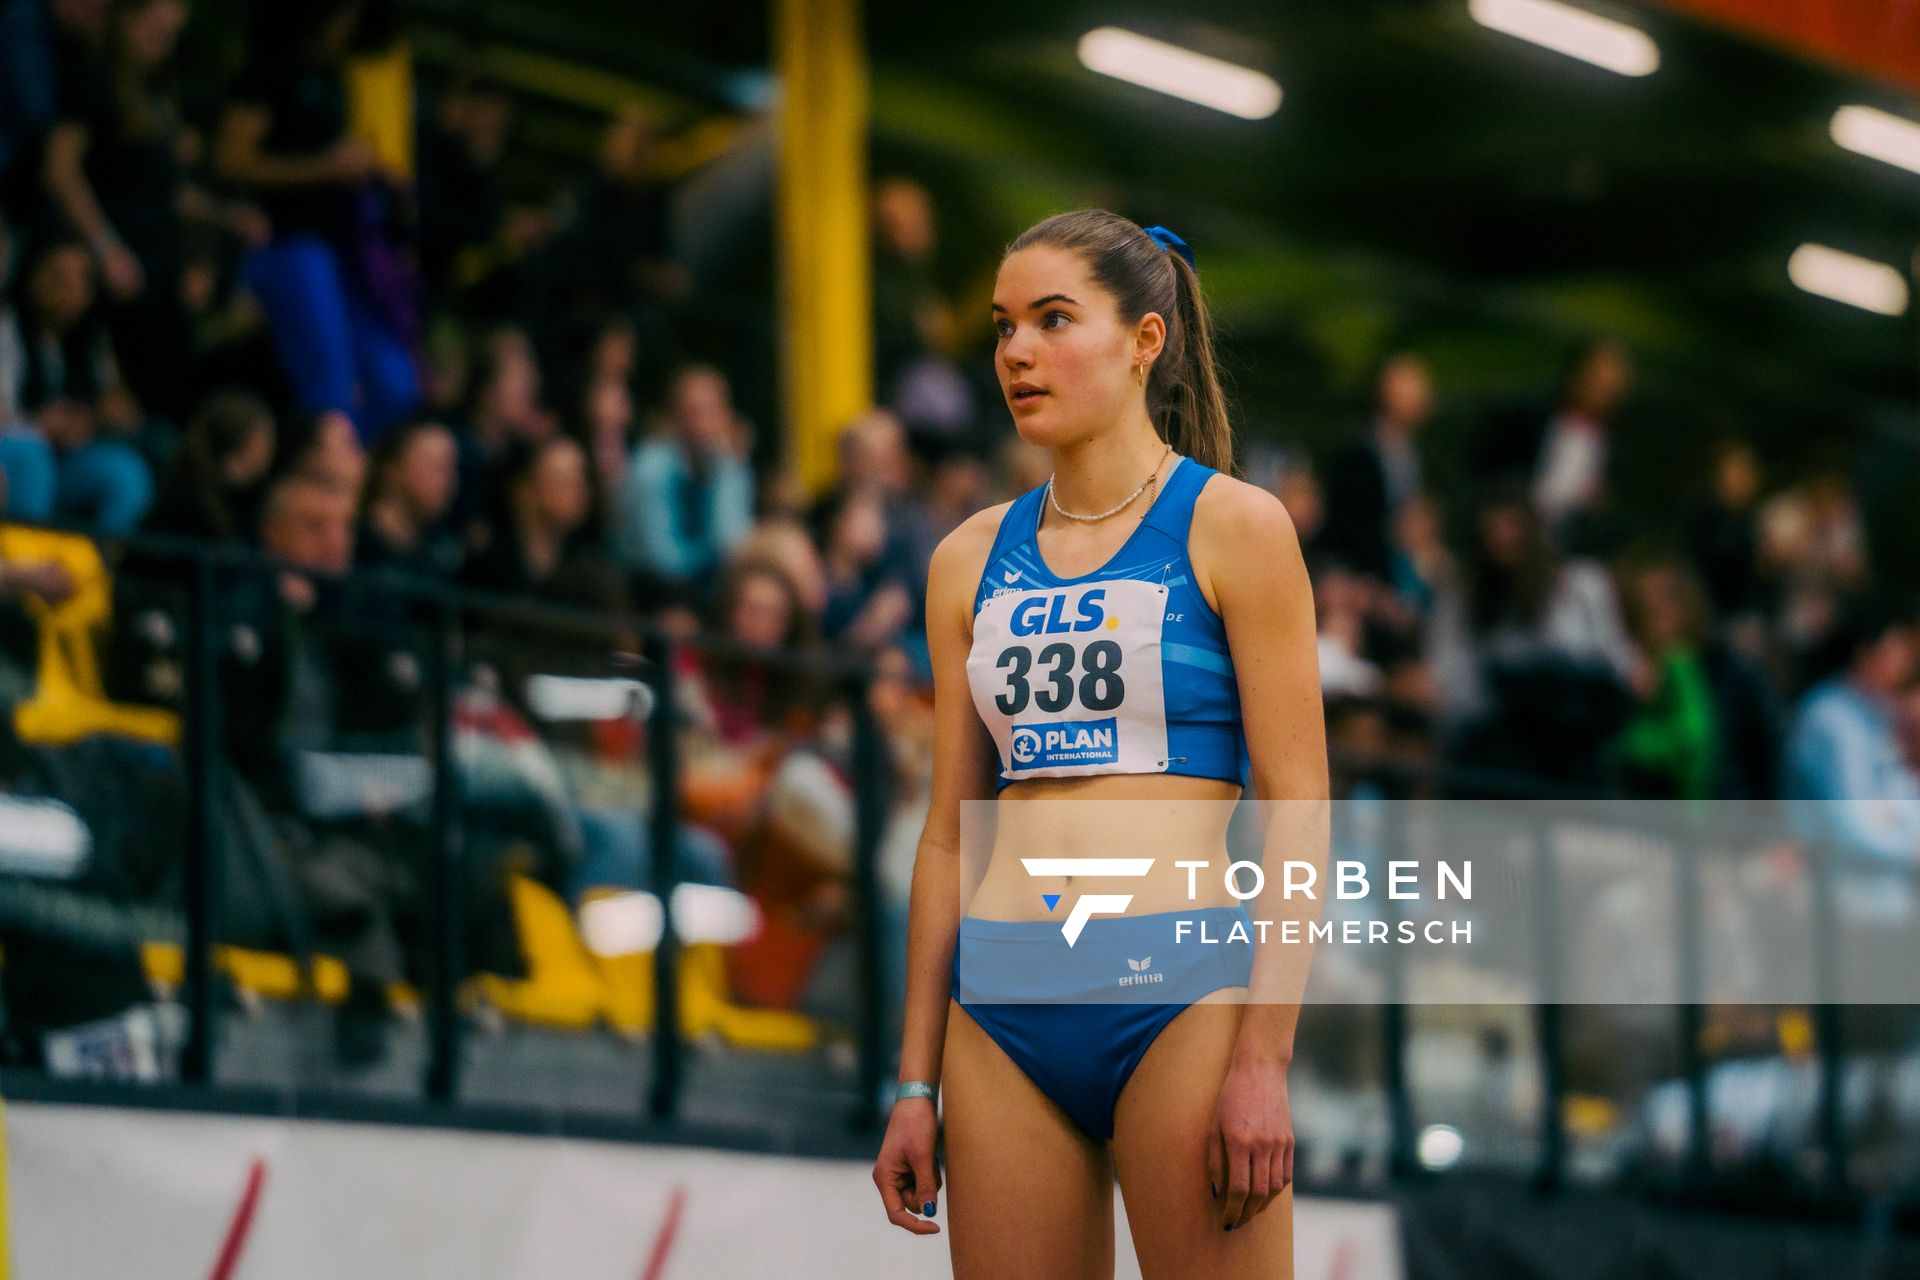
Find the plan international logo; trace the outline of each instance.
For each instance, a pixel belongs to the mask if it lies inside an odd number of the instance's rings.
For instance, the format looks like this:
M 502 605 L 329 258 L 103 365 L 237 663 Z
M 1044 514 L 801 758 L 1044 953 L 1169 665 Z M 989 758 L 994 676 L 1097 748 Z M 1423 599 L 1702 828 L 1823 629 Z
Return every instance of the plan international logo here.
M 1022 863 L 1030 875 L 1040 877 L 1085 875 L 1096 876 L 1145 877 L 1156 859 L 1150 858 L 1095 858 L 1057 857 L 1053 858 L 1021 858 Z M 1132 894 L 1086 894 L 1076 900 L 1062 926 L 1062 932 L 1070 948 L 1075 944 L 1088 920 L 1095 914 L 1123 914 L 1132 901 Z M 1054 910 L 1062 895 L 1044 893 L 1042 897 L 1050 912 Z M 1144 968 L 1147 961 L 1142 961 L 1138 968 Z M 1120 981 L 1126 986 L 1128 978 Z
M 1118 760 L 1117 726 L 1115 716 L 1095 720 L 1046 722 L 1013 726 L 1011 754 L 1015 765 L 1022 768 L 1113 763 Z

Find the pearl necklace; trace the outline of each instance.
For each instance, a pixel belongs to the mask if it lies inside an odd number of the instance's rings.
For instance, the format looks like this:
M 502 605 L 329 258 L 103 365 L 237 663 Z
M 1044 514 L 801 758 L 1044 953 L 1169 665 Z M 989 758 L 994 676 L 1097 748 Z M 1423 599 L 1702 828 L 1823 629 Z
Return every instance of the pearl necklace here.
M 1096 514 L 1082 514 L 1070 512 L 1061 507 L 1054 494 L 1052 473 L 1047 483 L 1047 496 L 1054 510 L 1065 518 L 1085 522 L 1096 522 L 1107 518 L 1126 508 L 1145 490 L 1157 484 L 1158 473 L 1171 451 L 1170 441 L 1148 478 L 1121 502 L 1107 511 Z

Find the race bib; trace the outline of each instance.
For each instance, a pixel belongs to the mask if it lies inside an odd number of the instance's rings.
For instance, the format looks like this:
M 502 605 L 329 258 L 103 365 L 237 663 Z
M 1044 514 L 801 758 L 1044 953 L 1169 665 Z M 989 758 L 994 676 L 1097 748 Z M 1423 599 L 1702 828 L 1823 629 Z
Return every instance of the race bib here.
M 1167 734 L 1160 645 L 1169 589 L 1143 580 L 1115 579 L 1068 586 L 1013 591 L 991 597 L 976 615 L 968 664 L 969 682 L 978 710 L 1000 749 L 1004 778 L 1162 772 L 1167 768 Z

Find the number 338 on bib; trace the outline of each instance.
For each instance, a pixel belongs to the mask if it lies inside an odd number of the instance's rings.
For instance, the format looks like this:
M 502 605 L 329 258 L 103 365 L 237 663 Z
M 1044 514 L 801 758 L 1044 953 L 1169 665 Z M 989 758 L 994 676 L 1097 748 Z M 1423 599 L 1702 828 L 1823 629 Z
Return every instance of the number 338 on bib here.
M 1167 732 L 1160 646 L 1168 592 L 1165 586 L 1140 580 L 1114 579 L 1075 585 L 1004 592 L 989 599 L 977 613 L 967 668 L 973 698 L 999 749 L 1005 779 L 1164 771 L 1167 764 Z

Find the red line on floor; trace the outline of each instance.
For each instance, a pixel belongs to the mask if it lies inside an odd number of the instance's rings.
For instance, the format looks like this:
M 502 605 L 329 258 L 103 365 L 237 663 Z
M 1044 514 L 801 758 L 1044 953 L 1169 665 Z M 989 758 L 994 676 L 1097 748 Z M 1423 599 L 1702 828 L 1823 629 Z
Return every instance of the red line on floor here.
M 229 1227 L 221 1250 L 210 1276 L 210 1280 L 230 1280 L 237 1268 L 242 1250 L 249 1234 L 264 1182 L 266 1169 L 263 1159 L 255 1158 L 251 1164 L 246 1185 Z
M 665 1273 L 667 1258 L 676 1235 L 687 1197 L 684 1185 L 674 1187 L 662 1226 L 642 1271 L 640 1280 L 661 1280 Z

